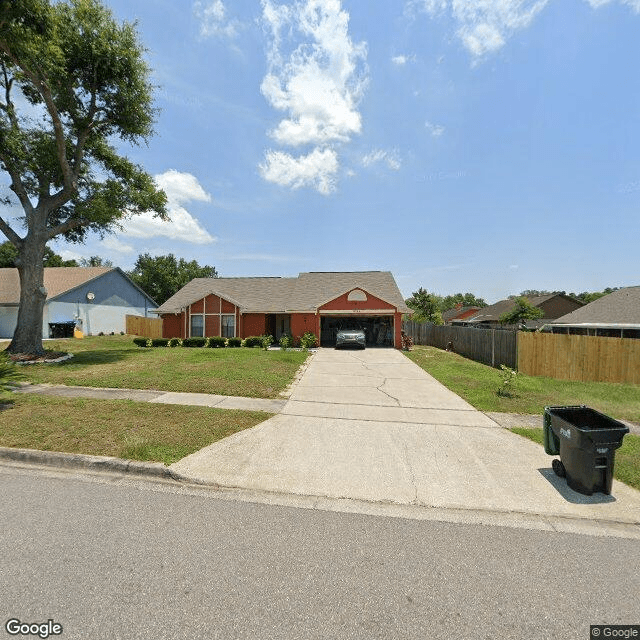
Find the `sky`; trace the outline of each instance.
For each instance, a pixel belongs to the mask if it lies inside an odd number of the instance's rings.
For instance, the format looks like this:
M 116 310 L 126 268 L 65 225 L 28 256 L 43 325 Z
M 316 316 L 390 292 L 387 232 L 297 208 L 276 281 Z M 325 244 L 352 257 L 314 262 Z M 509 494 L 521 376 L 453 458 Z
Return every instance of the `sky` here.
M 127 222 L 125 231 L 76 246 L 57 241 L 51 247 L 66 257 L 101 255 L 124 269 L 131 269 L 139 253 L 172 254 L 215 267 L 221 276 L 293 276 L 302 271 L 391 270 L 405 298 L 420 287 L 442 295 L 470 291 L 490 303 L 529 288 L 580 292 L 640 284 L 640 72 L 640 0 L 185 0 L 106 0 L 119 21 L 135 21 L 153 73 L 158 116 L 154 135 L 145 147 L 120 146 L 120 150 L 151 173 L 169 197 L 170 224 L 143 215 Z

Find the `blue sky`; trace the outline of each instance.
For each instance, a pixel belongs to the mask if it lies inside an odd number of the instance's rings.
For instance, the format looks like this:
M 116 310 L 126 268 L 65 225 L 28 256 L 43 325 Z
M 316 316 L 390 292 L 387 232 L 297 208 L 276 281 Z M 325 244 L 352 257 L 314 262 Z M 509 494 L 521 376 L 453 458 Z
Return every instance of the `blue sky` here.
M 169 196 L 173 222 L 161 224 L 144 217 L 128 223 L 126 232 L 82 245 L 53 244 L 65 256 L 103 255 L 127 270 L 141 252 L 170 253 L 216 267 L 221 276 L 296 275 L 299 271 L 392 270 L 405 297 L 420 286 L 440 294 L 471 291 L 491 302 L 528 288 L 580 291 L 639 284 L 640 126 L 640 0 L 415 0 L 376 2 L 357 0 L 198 0 L 108 0 L 119 20 L 136 20 L 157 85 L 158 131 L 147 147 L 121 149 L 151 172 Z

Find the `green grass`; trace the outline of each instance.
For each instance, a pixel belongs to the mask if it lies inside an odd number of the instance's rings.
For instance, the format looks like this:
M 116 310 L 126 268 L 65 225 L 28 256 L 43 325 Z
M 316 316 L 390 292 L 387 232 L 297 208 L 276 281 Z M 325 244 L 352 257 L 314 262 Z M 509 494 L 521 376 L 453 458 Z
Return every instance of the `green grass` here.
M 616 451 L 615 457 L 614 476 L 617 480 L 621 481 L 634 488 L 640 490 L 640 436 L 632 434 L 628 434 L 624 437 L 622 447 Z M 541 445 L 543 444 L 543 430 L 540 428 L 512 428 L 511 431 L 536 442 Z
M 512 397 L 499 396 L 496 392 L 501 385 L 502 380 L 500 370 L 466 359 L 459 355 L 430 347 L 416 346 L 407 356 L 443 384 L 481 411 L 542 415 L 546 406 L 587 405 L 612 417 L 640 423 L 640 385 L 615 383 L 581 382 L 558 380 L 545 377 L 535 377 L 517 374 L 515 392 Z
M 131 336 L 102 336 L 44 342 L 47 349 L 74 353 L 74 358 L 58 364 L 39 364 L 24 366 L 25 379 L 30 382 L 99 387 L 146 389 L 266 398 L 275 398 L 291 383 L 297 370 L 307 357 L 307 353 L 296 351 L 264 351 L 260 349 L 234 348 L 141 348 L 133 344 Z
M 168 465 L 216 441 L 266 420 L 271 414 L 260 412 L 171 405 L 161 405 L 120 400 L 73 399 L 12 393 L 11 400 L 15 407 L 0 412 L 0 446 L 110 456 L 136 460 L 162 462 Z

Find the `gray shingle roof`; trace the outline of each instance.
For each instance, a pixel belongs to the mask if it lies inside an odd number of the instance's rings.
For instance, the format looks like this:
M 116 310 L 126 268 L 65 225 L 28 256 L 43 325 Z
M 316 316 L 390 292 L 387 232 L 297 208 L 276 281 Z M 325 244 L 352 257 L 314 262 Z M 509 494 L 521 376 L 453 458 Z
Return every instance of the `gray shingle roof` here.
M 640 324 L 640 285 L 617 290 L 590 303 L 581 308 L 574 311 L 553 321 L 551 324 Z
M 44 271 L 44 285 L 47 290 L 47 299 L 53 298 L 112 270 L 112 267 L 46 267 Z M 0 268 L 0 304 L 11 305 L 18 305 L 20 298 L 20 284 L 18 268 Z
M 307 272 L 291 278 L 269 277 L 241 278 L 195 278 L 157 309 L 156 313 L 175 313 L 211 293 L 233 302 L 245 313 L 287 313 L 299 311 L 315 312 L 318 307 L 354 288 L 361 288 L 373 295 L 397 307 L 400 312 L 409 314 L 410 310 L 406 305 L 391 273 L 387 271 L 369 271 L 365 272 Z

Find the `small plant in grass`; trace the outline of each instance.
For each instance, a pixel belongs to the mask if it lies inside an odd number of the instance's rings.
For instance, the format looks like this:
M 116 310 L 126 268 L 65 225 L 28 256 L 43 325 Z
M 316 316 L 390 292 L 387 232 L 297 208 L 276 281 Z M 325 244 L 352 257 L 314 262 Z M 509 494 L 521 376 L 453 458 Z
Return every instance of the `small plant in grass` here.
M 317 346 L 317 336 L 310 332 L 305 332 L 300 338 L 299 343 L 300 341 L 300 347 L 305 350 L 308 350 L 309 348 L 313 348 Z
M 269 349 L 270 345 L 274 342 L 274 337 L 270 335 L 266 335 L 261 337 L 261 345 L 262 347 L 265 351 Z
M 503 364 L 500 366 L 501 374 L 501 386 L 497 389 L 496 394 L 501 397 L 511 398 L 515 396 L 516 394 L 517 372 Z
M 227 346 L 230 347 L 241 347 L 242 343 L 241 339 L 237 337 L 231 337 L 233 338 L 228 338 L 227 342 Z
M 282 350 L 285 351 L 293 346 L 293 339 L 291 335 L 287 334 L 283 334 L 280 338 L 279 340 L 279 344 Z
M 169 340 L 165 338 L 154 338 L 156 339 L 152 339 L 152 346 L 155 347 L 166 347 L 168 344 Z
M 137 337 L 133 339 L 134 344 L 135 344 L 140 347 L 144 347 L 151 346 L 147 344 L 148 342 L 147 338 Z
M 244 346 L 250 348 L 259 347 L 263 347 L 263 341 L 262 343 L 263 336 L 251 336 L 244 339 Z
M 207 342 L 206 346 L 210 348 L 224 348 L 226 345 L 226 341 L 224 337 L 216 336 L 212 336 L 214 337 L 207 338 Z
M 171 348 L 180 347 L 181 347 L 183 342 L 181 338 L 171 338 L 168 342 L 167 346 Z

